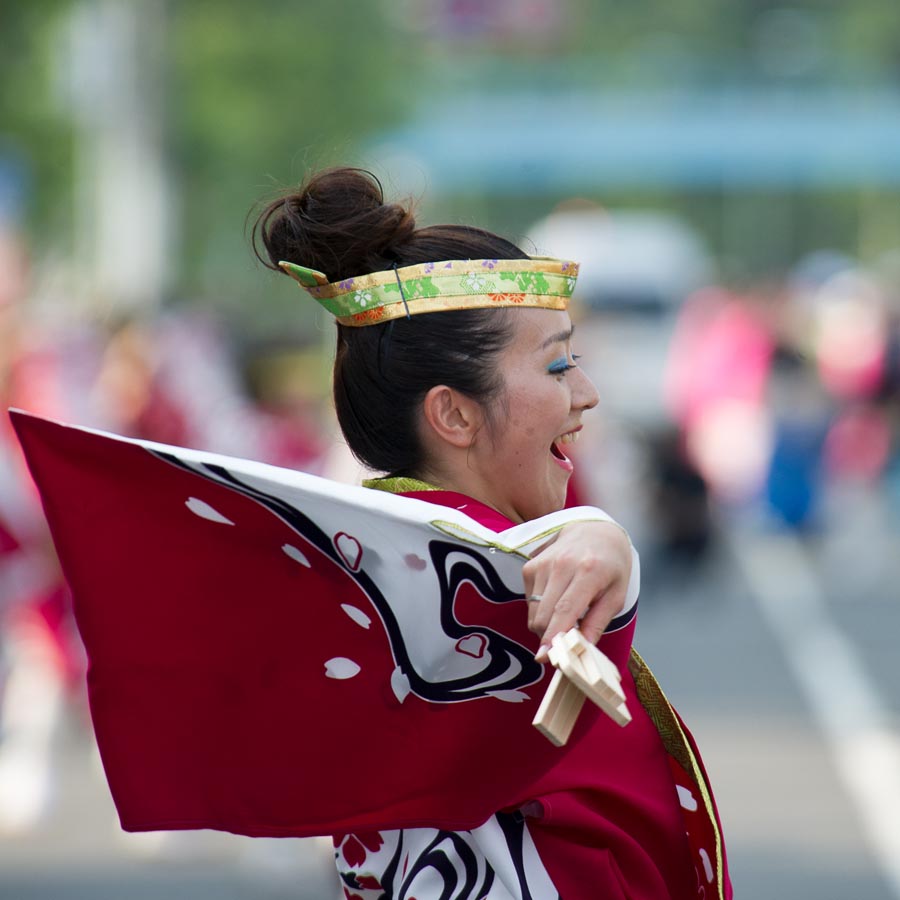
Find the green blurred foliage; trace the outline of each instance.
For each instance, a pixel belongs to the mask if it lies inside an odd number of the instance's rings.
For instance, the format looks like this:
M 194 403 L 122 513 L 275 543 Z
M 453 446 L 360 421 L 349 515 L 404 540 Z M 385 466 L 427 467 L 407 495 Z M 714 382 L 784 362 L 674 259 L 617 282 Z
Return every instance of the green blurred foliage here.
M 900 4 L 891 0 L 869 0 L 865 2 L 842 3 L 837 0 L 832 0 L 832 8 L 835 21 L 834 30 L 834 49 L 836 58 L 845 58 L 853 65 L 892 78 L 895 82 L 900 79 Z
M 64 232 L 71 224 L 69 201 L 71 189 L 73 141 L 72 125 L 61 91 L 62 30 L 71 4 L 69 0 L 43 0 L 33 3 L 24 3 L 19 0 L 0 0 L 0 156 L 9 154 L 25 164 L 32 195 L 26 213 L 27 221 L 42 238 L 54 233 Z
M 164 135 L 176 201 L 174 259 L 178 294 L 209 295 L 243 304 L 257 290 L 295 302 L 288 279 L 261 280 L 241 227 L 254 202 L 300 180 L 308 169 L 335 163 L 365 163 L 359 154 L 372 135 L 410 119 L 418 110 L 461 92 L 540 90 L 548 93 L 591 89 L 697 87 L 725 85 L 899 89 L 900 83 L 900 2 L 893 0 L 796 0 L 787 6 L 770 0 L 603 0 L 559 0 L 560 21 L 546 40 L 534 34 L 450 34 L 422 25 L 445 0 L 382 0 L 365 4 L 348 0 L 256 0 L 159 0 L 166 10 Z M 74 136 L 67 106 L 67 14 L 86 0 L 0 0 L 0 153 L 11 146 L 28 161 L 33 178 L 28 224 L 40 244 L 49 236 L 65 247 L 72 220 Z M 741 208 L 730 208 L 727 189 L 720 194 L 633 191 L 597 199 L 627 205 L 664 204 L 677 207 L 710 234 L 754 232 L 739 223 L 770 203 L 786 212 L 792 253 L 819 239 L 851 244 L 861 207 L 871 212 L 873 202 L 851 194 L 822 195 L 822 206 L 811 212 L 806 198 L 743 198 Z M 532 198 L 491 199 L 459 195 L 425 208 L 427 213 L 501 226 L 514 235 L 538 209 Z M 780 255 L 761 239 L 753 264 L 764 264 Z
M 173 161 L 180 190 L 184 284 L 197 291 L 223 283 L 216 275 L 221 269 L 234 273 L 236 259 L 249 257 L 240 226 L 254 203 L 302 180 L 308 168 L 354 161 L 358 146 L 373 130 L 399 122 L 408 112 L 395 33 L 390 32 L 377 4 L 358 4 L 342 0 L 306 0 L 301 4 L 279 0 L 260 0 L 252 5 L 236 0 L 182 0 L 170 3 L 168 87 L 168 129 Z

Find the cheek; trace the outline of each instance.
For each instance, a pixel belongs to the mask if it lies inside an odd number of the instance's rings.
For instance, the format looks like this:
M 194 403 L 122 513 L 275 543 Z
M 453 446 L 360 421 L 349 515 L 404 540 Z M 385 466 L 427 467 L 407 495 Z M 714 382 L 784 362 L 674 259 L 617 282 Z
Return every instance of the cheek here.
M 550 443 L 565 426 L 569 410 L 569 405 L 559 383 L 548 380 L 507 388 L 505 399 L 506 415 L 499 415 L 494 424 L 496 458 L 502 457 L 505 461 L 504 470 L 498 474 L 502 479 L 515 478 L 521 474 L 520 469 L 542 462 L 550 449 Z
M 552 406 L 555 395 L 553 390 L 547 390 L 547 386 L 538 382 L 535 386 L 520 386 L 515 390 L 510 390 L 507 395 L 510 422 L 515 422 L 523 429 L 529 428 L 533 431 L 538 430 L 541 416 L 545 416 L 548 408 Z
M 511 407 L 514 411 L 510 417 L 510 421 L 516 421 L 521 433 L 529 435 L 544 435 L 548 432 L 561 427 L 566 423 L 571 405 L 564 385 L 554 381 L 547 384 L 539 384 L 539 389 L 523 391 L 517 396 L 511 399 Z
M 526 468 L 544 460 L 545 455 L 549 452 L 549 446 L 551 438 L 548 438 L 546 424 L 542 429 L 540 420 L 537 413 L 532 416 L 524 416 L 511 421 L 504 435 L 505 450 L 504 455 L 508 463 L 517 468 Z
M 510 415 L 502 431 L 503 439 L 508 442 L 508 448 L 515 454 L 516 450 L 520 451 L 517 455 L 526 456 L 533 452 L 534 446 L 540 431 L 538 412 L 530 403 L 523 402 L 514 407 L 515 412 Z

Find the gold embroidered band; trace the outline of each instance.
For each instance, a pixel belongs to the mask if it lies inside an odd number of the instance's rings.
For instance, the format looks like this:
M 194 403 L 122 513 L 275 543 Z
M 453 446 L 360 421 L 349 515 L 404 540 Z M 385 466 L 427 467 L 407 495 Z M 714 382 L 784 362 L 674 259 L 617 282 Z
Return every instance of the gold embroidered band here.
M 578 271 L 578 263 L 548 258 L 503 260 L 491 259 L 443 261 L 390 269 L 331 283 L 323 273 L 282 260 L 279 265 L 345 326 L 363 326 L 420 313 L 466 309 L 522 306 L 565 310 L 575 287 Z

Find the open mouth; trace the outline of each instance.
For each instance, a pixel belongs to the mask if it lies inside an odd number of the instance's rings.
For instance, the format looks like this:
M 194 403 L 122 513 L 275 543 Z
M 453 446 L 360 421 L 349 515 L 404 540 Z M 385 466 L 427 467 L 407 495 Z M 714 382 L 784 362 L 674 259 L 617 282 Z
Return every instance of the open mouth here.
M 578 431 L 573 431 L 560 436 L 551 444 L 550 451 L 553 458 L 563 469 L 570 473 L 574 470 L 573 464 L 563 451 L 561 445 L 572 444 L 578 439 Z

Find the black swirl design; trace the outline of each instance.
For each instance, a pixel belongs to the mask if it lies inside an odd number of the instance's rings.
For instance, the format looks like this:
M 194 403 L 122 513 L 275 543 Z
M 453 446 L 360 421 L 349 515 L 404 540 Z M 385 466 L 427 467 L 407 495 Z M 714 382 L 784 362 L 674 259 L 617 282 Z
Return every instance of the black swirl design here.
M 430 680 L 417 671 L 412 662 L 396 615 L 375 580 L 361 567 L 355 571 L 346 566 L 334 547 L 331 537 L 304 513 L 281 498 L 244 483 L 223 466 L 202 464 L 195 468 L 171 454 L 151 451 L 153 455 L 172 465 L 246 496 L 269 510 L 353 578 L 377 610 L 388 636 L 395 661 L 408 679 L 411 691 L 423 699 L 437 703 L 463 702 L 489 696 L 496 692 L 521 689 L 540 681 L 544 668 L 535 662 L 531 651 L 505 635 L 488 628 L 466 627 L 458 621 L 454 612 L 456 593 L 463 583 L 470 582 L 489 602 L 500 603 L 522 599 L 522 593 L 514 591 L 505 584 L 485 554 L 475 549 L 441 540 L 430 541 L 429 549 L 440 592 L 440 623 L 446 635 L 456 641 L 476 634 L 485 640 L 485 666 L 472 676 L 440 681 Z
M 404 855 L 404 833 L 401 832 L 396 851 L 384 873 L 382 884 L 387 896 L 401 900 L 408 900 L 421 895 L 421 888 L 428 887 L 428 897 L 437 900 L 481 900 L 489 895 L 495 877 L 494 872 L 483 857 L 467 840 L 467 834 L 447 831 L 437 831 L 433 839 L 418 856 L 409 860 L 400 879 L 400 863 Z M 440 887 L 440 893 L 435 893 L 435 887 Z

